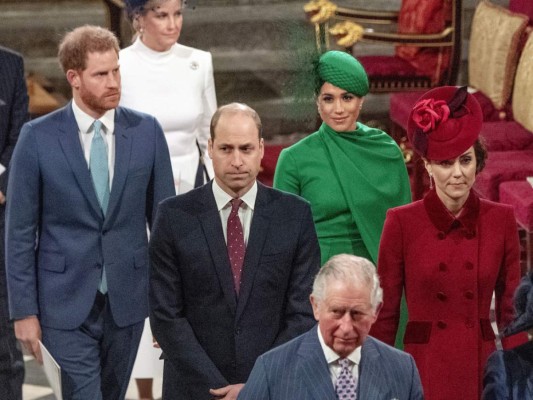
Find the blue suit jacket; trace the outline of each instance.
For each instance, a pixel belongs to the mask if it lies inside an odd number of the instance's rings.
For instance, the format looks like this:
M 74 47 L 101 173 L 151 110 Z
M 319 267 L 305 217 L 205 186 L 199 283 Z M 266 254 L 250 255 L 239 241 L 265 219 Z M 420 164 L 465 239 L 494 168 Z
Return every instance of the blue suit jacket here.
M 326 359 L 320 344 L 316 326 L 315 328 L 280 347 L 274 349 L 259 357 L 244 388 L 238 396 L 239 400 L 337 400 Z M 413 359 L 410 355 L 393 348 L 371 337 L 367 337 L 362 347 L 357 394 L 359 400 L 406 400 L 423 399 L 423 392 L 418 372 Z
M 41 325 L 57 329 L 74 329 L 82 324 L 92 307 L 99 283 L 103 263 L 106 268 L 109 301 L 113 317 L 118 326 L 126 326 L 143 320 L 148 314 L 148 253 L 146 224 L 152 222 L 159 201 L 174 194 L 173 181 L 167 145 L 162 131 L 155 118 L 124 108 L 117 108 L 115 115 L 115 157 L 114 174 L 108 208 L 105 218 L 101 211 L 81 145 L 76 121 L 70 103 L 64 108 L 25 124 L 13 154 L 7 212 L 6 255 L 11 318 L 18 319 L 31 315 L 38 315 Z
M 510 350 L 500 351 L 494 352 L 488 359 L 485 371 L 484 380 L 483 400 L 533 400 L 533 342 L 531 341 Z
M 309 204 L 301 198 L 259 184 L 243 268 L 239 298 L 235 294 L 234 285 L 220 218 L 212 190 L 212 182 L 195 190 L 167 200 L 160 205 L 151 238 L 150 247 L 152 266 L 150 290 L 152 330 L 166 356 L 163 397 L 173 400 L 181 399 L 202 400 L 212 399 L 208 389 L 246 381 L 257 357 L 266 351 L 299 335 L 315 324 L 308 298 L 314 277 L 320 266 L 320 251 Z
M 0 175 L 0 191 L 6 194 L 7 179 L 11 157 L 22 126 L 28 120 L 28 96 L 25 82 L 23 60 L 19 54 L 0 46 L 0 163 L 8 170 Z

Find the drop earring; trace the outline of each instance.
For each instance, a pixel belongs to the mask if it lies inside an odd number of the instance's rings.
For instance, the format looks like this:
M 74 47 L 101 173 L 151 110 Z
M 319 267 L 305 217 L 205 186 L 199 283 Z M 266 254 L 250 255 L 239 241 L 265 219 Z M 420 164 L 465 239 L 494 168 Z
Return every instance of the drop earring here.
M 429 186 L 430 190 L 433 189 L 433 176 L 431 172 L 427 173 L 429 174 Z

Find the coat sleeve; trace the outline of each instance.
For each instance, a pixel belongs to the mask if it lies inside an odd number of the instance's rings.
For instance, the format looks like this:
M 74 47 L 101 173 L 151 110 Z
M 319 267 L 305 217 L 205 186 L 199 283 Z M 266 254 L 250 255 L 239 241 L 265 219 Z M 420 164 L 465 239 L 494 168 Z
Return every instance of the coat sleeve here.
M 249 377 L 244 387 L 239 394 L 237 400 L 270 400 L 271 398 L 269 391 L 267 370 L 262 356 L 257 359 Z
M 217 108 L 217 104 L 214 79 L 213 70 L 212 57 L 210 53 L 207 53 L 207 61 L 208 67 L 204 79 L 204 86 L 202 96 L 202 104 L 203 108 L 202 113 L 202 119 L 198 133 L 197 139 L 203 153 L 206 154 L 208 140 L 210 136 L 210 125 L 211 119 Z
M 502 260 L 495 288 L 495 296 L 496 302 L 495 307 L 496 319 L 498 326 L 501 330 L 507 326 L 514 318 L 514 308 L 513 301 L 514 293 L 519 283 L 521 273 L 520 264 L 520 258 L 519 239 L 513 210 L 507 207 L 507 211 L 504 224 L 505 233 L 504 246 L 504 256 Z M 505 349 L 512 348 L 527 341 L 527 335 L 524 333 L 502 339 L 502 344 Z
M 412 375 L 411 382 L 411 389 L 409 397 L 409 400 L 424 400 L 423 388 L 421 382 L 418 370 L 415 363 L 413 357 L 409 355 L 410 363 L 411 377 Z
M 155 217 L 158 204 L 165 199 L 175 195 L 175 191 L 169 152 L 167 143 L 162 129 L 157 120 L 153 119 L 155 135 L 155 148 L 154 163 L 151 177 L 147 193 L 146 218 L 151 229 Z
M 504 352 L 500 350 L 491 354 L 487 361 L 485 368 L 483 380 L 483 385 L 482 400 L 503 400 L 510 399 L 510 392 L 507 385 L 506 369 L 504 363 Z
M 175 369 L 181 373 L 180 379 L 186 379 L 188 387 L 194 388 L 195 392 L 205 394 L 205 399 L 210 399 L 209 389 L 222 387 L 228 385 L 228 383 L 198 341 L 192 328 L 184 314 L 184 303 L 183 299 L 179 260 L 174 251 L 172 225 L 170 213 L 164 202 L 158 209 L 153 229 L 151 234 L 150 247 L 151 268 L 150 275 L 150 320 L 152 331 L 163 351 L 167 360 L 174 364 Z M 200 400 L 204 397 L 196 397 Z
M 312 217 L 310 206 L 306 203 L 302 217 L 300 231 L 297 244 L 297 251 L 292 264 L 292 270 L 286 294 L 286 303 L 285 310 L 284 325 L 275 340 L 274 346 L 280 345 L 310 329 L 315 325 L 315 322 L 309 300 L 309 295 L 312 290 L 313 281 L 320 268 L 320 250 L 317 236 Z
M 288 149 L 281 150 L 281 152 L 277 162 L 274 176 L 273 187 L 281 190 L 299 195 L 301 194 L 301 183 L 296 162 L 292 154 Z
M 24 74 L 23 58 L 16 56 L 14 66 L 14 74 L 13 78 L 16 84 L 12 99 L 10 106 L 10 119 L 8 123 L 8 130 L 5 139 L 4 149 L 0 155 L 0 162 L 7 170 L 0 177 L 0 192 L 6 193 L 8 178 L 10 161 L 23 124 L 28 121 L 28 111 L 29 101 Z
M 390 345 L 394 345 L 400 317 L 400 306 L 404 285 L 403 237 L 400 220 L 394 210 L 388 210 L 380 243 L 378 259 L 378 271 L 383 291 L 383 305 L 376 322 L 372 327 L 371 331 L 371 335 Z
M 20 319 L 27 316 L 39 314 L 39 308 L 36 272 L 36 242 L 41 209 L 41 197 L 40 184 L 41 180 L 36 139 L 31 123 L 23 125 L 20 137 L 12 158 L 6 216 L 6 265 L 10 313 L 12 319 Z

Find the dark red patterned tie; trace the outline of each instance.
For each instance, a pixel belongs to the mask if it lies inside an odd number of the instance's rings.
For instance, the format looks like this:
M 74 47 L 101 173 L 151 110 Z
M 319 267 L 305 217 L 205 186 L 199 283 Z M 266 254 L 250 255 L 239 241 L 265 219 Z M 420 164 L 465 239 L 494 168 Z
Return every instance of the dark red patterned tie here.
M 231 266 L 235 289 L 237 295 L 239 294 L 240 282 L 244 258 L 245 252 L 245 245 L 242 225 L 238 213 L 239 209 L 243 202 L 241 199 L 232 199 L 231 202 L 232 208 L 227 223 L 227 244 L 228 254 Z

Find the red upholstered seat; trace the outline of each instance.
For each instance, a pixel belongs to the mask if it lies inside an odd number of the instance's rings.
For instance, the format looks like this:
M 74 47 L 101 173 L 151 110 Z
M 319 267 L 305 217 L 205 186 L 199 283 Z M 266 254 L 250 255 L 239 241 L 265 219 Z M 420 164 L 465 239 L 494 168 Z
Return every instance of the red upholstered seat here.
M 511 205 L 514 207 L 515 216 L 518 223 L 525 229 L 529 231 L 533 231 L 533 189 L 529 183 L 525 180 L 517 181 L 503 182 L 500 186 L 499 192 L 500 198 L 500 202 Z
M 475 188 L 481 196 L 494 201 L 499 201 L 499 189 L 501 183 L 509 181 L 519 181 L 524 180 L 529 176 L 533 176 L 533 150 L 512 150 L 514 151 L 489 152 L 489 156 L 484 170 L 476 178 Z
M 481 134 L 485 141 L 486 146 L 488 151 L 503 151 L 518 150 L 533 149 L 533 133 L 525 129 L 518 123 L 514 121 L 504 121 L 500 122 L 485 122 L 482 127 Z
M 269 144 L 265 144 L 264 149 L 264 155 L 261 161 L 261 168 L 257 178 L 260 182 L 268 186 L 272 186 L 273 182 L 273 179 L 278 158 L 281 151 L 290 144 L 285 145 Z
M 390 95 L 390 103 L 389 116 L 392 122 L 398 125 L 405 133 L 407 130 L 407 126 L 408 118 L 412 109 L 414 105 L 418 99 L 424 92 L 406 92 L 404 93 L 395 93 Z

